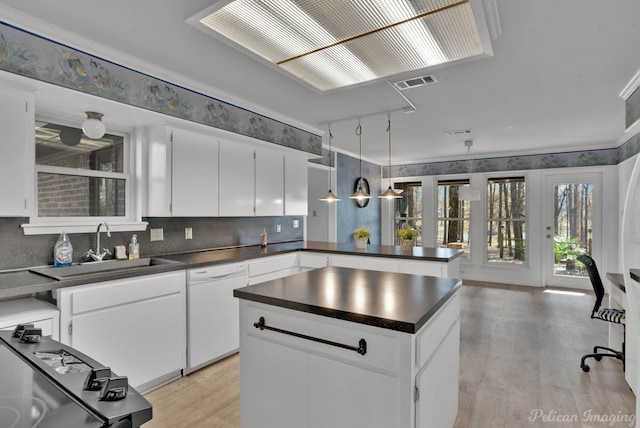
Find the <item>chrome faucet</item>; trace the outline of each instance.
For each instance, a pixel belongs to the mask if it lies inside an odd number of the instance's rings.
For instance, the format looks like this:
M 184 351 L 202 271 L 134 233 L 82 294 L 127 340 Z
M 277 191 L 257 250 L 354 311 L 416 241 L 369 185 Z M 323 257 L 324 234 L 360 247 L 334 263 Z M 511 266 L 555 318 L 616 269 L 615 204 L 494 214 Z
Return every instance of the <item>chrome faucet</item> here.
M 89 249 L 85 255 L 87 258 L 91 258 L 95 261 L 102 261 L 106 254 L 111 254 L 107 248 L 103 248 L 103 252 L 100 252 L 100 234 L 101 226 L 104 225 L 106 229 L 106 233 L 108 237 L 111 237 L 110 229 L 107 223 L 103 221 L 98 226 L 96 232 L 96 239 L 97 243 L 96 252 L 91 249 Z

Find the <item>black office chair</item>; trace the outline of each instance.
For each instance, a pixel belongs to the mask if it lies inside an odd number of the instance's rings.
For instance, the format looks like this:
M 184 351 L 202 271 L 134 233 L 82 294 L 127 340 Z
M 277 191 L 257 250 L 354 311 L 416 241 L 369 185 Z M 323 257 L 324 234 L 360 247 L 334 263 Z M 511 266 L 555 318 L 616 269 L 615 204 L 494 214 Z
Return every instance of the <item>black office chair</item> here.
M 580 254 L 577 258 L 586 268 L 596 296 L 596 301 L 592 311 L 591 318 L 623 325 L 624 332 L 626 335 L 625 316 L 625 311 L 621 309 L 605 308 L 600 308 L 605 292 L 605 290 L 594 260 L 588 254 Z M 625 335 L 623 335 L 622 352 L 617 351 L 607 347 L 601 346 L 594 346 L 593 353 L 582 356 L 581 363 L 581 367 L 584 372 L 589 372 L 590 368 L 584 361 L 588 358 L 593 358 L 598 362 L 604 357 L 610 357 L 618 359 L 622 361 L 624 371 L 625 355 L 625 344 L 624 339 Z M 599 348 L 600 349 L 608 352 L 598 352 Z

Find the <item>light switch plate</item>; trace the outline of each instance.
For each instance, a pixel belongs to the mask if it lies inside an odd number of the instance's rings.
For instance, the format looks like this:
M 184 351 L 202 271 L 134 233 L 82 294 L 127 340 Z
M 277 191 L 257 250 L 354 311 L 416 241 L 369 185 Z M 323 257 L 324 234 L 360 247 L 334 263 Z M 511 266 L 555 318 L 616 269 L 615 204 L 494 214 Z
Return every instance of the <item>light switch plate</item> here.
M 299 226 L 299 220 L 295 219 L 297 220 L 293 220 L 293 228 L 298 228 Z
M 191 227 L 187 227 L 186 229 L 185 227 L 185 239 L 188 240 L 193 239 L 192 230 L 192 228 Z
M 162 241 L 163 239 L 163 228 L 155 228 L 150 229 L 150 241 Z
M 276 232 L 279 233 L 281 232 L 281 226 L 282 225 L 278 224 L 276 226 Z

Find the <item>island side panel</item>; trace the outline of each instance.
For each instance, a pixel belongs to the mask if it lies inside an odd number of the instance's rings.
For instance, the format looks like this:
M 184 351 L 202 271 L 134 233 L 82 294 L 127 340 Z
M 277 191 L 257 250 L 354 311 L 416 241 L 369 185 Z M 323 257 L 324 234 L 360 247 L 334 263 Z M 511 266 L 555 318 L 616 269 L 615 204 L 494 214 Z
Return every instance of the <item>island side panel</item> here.
M 240 352 L 241 376 L 241 428 L 317 428 L 329 426 L 343 426 L 368 428 L 413 427 L 411 378 L 410 374 L 414 335 L 248 301 L 241 299 L 240 312 L 241 323 Z M 349 350 L 272 331 L 256 329 L 253 324 L 264 316 L 266 325 L 357 347 L 360 339 L 365 338 L 367 345 L 365 356 Z
M 449 300 L 429 321 L 416 335 L 415 372 L 413 385 L 416 389 L 415 414 L 415 428 L 429 428 L 452 427 L 455 423 L 458 411 L 459 385 L 460 323 L 460 298 L 458 290 Z
M 269 427 L 286 428 L 341 426 L 376 428 L 402 427 L 417 428 L 444 428 L 453 426 L 457 414 L 460 322 L 460 302 L 457 291 L 429 320 L 416 334 L 411 334 L 334 319 L 241 299 L 241 428 Z M 367 354 L 363 356 L 354 352 L 270 331 L 261 331 L 253 325 L 262 315 L 268 325 L 355 346 L 361 336 L 367 339 Z M 420 391 L 418 399 L 414 402 L 416 385 Z

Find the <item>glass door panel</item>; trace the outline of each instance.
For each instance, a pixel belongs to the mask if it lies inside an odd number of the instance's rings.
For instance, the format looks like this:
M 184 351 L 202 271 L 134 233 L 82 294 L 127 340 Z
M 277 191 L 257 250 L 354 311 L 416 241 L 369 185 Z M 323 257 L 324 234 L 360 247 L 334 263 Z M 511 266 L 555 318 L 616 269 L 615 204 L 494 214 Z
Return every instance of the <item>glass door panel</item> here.
M 592 254 L 593 187 L 592 183 L 564 183 L 553 185 L 554 210 L 553 225 L 554 266 L 553 267 L 553 276 L 573 276 L 588 277 L 588 273 L 583 265 L 575 259 L 581 253 Z
M 545 285 L 550 286 L 591 289 L 591 285 L 586 269 L 577 259 L 578 255 L 585 253 L 591 255 L 597 262 L 600 255 L 601 235 L 600 201 L 601 195 L 601 173 L 596 173 L 581 174 L 548 175 L 547 180 L 546 191 L 547 207 L 546 222 L 544 235 Z

